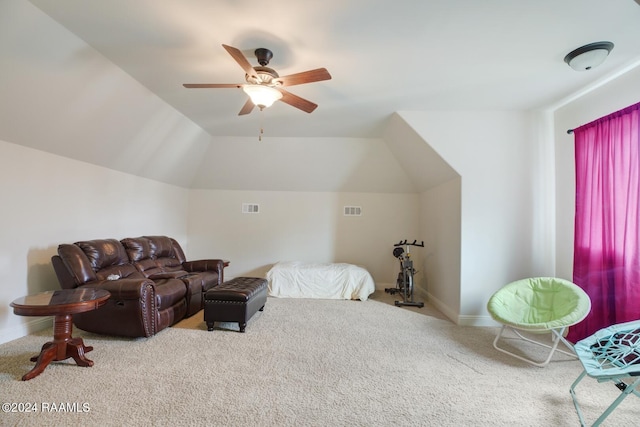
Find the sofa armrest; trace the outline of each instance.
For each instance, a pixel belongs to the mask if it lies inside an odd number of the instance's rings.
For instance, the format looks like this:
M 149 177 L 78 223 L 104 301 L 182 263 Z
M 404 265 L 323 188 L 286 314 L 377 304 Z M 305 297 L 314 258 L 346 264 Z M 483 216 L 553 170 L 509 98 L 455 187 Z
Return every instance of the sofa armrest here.
M 58 255 L 53 255 L 51 259 L 54 270 L 60 284 L 63 289 L 71 289 L 75 288 L 78 284 L 74 279 L 73 275 L 69 271 L 64 264 L 62 258 Z
M 184 270 L 191 273 L 191 272 L 208 271 L 214 271 L 221 275 L 222 275 L 225 264 L 225 261 L 218 259 L 212 259 L 208 260 L 202 260 L 186 261 L 182 263 Z
M 144 299 L 149 292 L 155 293 L 153 291 L 155 284 L 151 279 L 139 279 L 129 279 L 105 280 L 90 282 L 81 286 L 80 288 L 89 287 L 103 289 L 109 291 L 111 295 L 111 299 L 118 300 L 127 300 Z
M 224 278 L 224 267 L 229 264 L 226 261 L 218 259 L 212 259 L 208 260 L 202 260 L 186 261 L 182 263 L 183 269 L 189 273 L 193 273 L 209 271 L 217 273 L 217 285 L 223 284 Z
M 149 337 L 155 335 L 158 331 L 158 314 L 156 306 L 156 295 L 154 282 L 148 279 L 138 278 L 136 279 L 126 279 L 93 281 L 79 287 L 79 289 L 86 287 L 103 289 L 110 292 L 111 296 L 104 305 L 95 310 L 74 314 L 73 319 L 74 324 L 80 329 L 100 334 L 134 337 Z

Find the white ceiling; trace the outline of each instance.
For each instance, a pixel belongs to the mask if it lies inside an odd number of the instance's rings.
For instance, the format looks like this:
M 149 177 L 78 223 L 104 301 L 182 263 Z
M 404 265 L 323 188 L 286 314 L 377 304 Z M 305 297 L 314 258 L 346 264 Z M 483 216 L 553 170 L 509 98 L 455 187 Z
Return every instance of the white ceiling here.
M 385 121 L 394 111 L 444 109 L 524 110 L 546 108 L 594 82 L 602 80 L 640 59 L 640 6 L 633 0 L 344 0 L 259 2 L 248 0 L 120 0 L 98 1 L 74 0 L 30 0 L 35 5 L 213 136 L 254 136 L 261 121 L 270 137 L 331 137 L 374 138 L 381 136 Z M 333 76 L 333 80 L 292 87 L 290 91 L 320 105 L 311 115 L 279 102 L 259 115 L 257 108 L 249 116 L 236 116 L 247 96 L 240 89 L 184 89 L 181 83 L 243 83 L 245 73 L 220 45 L 228 44 L 243 50 L 252 64 L 257 65 L 251 51 L 264 46 L 275 53 L 270 64 L 281 76 L 325 66 Z M 604 65 L 586 72 L 575 72 L 562 61 L 566 53 L 582 45 L 600 40 L 614 41 L 615 47 Z

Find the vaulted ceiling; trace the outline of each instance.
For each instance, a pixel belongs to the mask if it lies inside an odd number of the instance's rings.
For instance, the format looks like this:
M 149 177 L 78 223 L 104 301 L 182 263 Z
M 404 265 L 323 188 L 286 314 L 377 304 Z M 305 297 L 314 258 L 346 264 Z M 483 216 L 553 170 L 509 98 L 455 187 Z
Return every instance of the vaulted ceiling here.
M 244 83 L 244 72 L 220 45 L 227 44 L 241 49 L 255 66 L 254 49 L 265 46 L 274 52 L 270 64 L 281 76 L 325 66 L 334 78 L 329 81 L 294 87 L 290 91 L 320 105 L 310 116 L 280 102 L 264 113 L 262 121 L 269 136 L 318 137 L 379 137 L 386 118 L 397 110 L 462 109 L 532 109 L 545 107 L 640 57 L 640 7 L 632 0 L 538 0 L 534 1 L 478 0 L 333 0 L 315 1 L 281 0 L 270 4 L 251 0 L 218 1 L 200 0 L 116 0 L 89 2 L 82 0 L 30 0 L 37 6 L 200 126 L 215 136 L 254 136 L 259 122 L 257 110 L 245 117 L 236 116 L 247 97 L 240 89 L 184 89 L 181 83 Z M 605 39 L 616 43 L 608 60 L 598 69 L 580 73 L 573 71 L 563 61 L 564 56 L 576 47 Z
M 221 1 L 199 0 L 114 0 L 94 2 L 79 0 L 5 0 L 0 20 L 6 38 L 0 42 L 3 93 L 11 102 L 0 103 L 0 139 L 191 188 L 261 189 L 315 191 L 404 191 L 428 185 L 416 182 L 407 151 L 398 159 L 398 150 L 384 141 L 390 117 L 397 111 L 450 110 L 532 110 L 549 108 L 586 87 L 603 81 L 640 62 L 640 8 L 634 0 L 548 0 L 526 1 L 500 0 L 333 0 L 315 1 L 281 0 L 270 4 L 248 0 Z M 182 83 L 243 83 L 245 73 L 221 45 L 237 46 L 255 66 L 254 49 L 266 46 L 275 54 L 270 64 L 281 76 L 326 66 L 333 79 L 291 87 L 289 91 L 320 105 L 311 115 L 280 102 L 260 113 L 237 116 L 247 97 L 240 89 L 185 89 Z M 198 128 L 199 132 L 161 109 L 146 112 L 142 106 L 127 105 L 119 92 L 138 91 L 128 82 L 108 74 L 97 88 L 88 83 L 104 70 L 106 62 L 119 68 Z M 582 45 L 600 40 L 611 40 L 616 46 L 602 66 L 586 72 L 575 72 L 562 61 L 566 53 Z M 32 4 L 80 42 L 56 37 L 42 28 L 42 21 L 19 4 Z M 231 165 L 243 163 L 258 171 L 267 159 L 273 175 L 235 176 Z M 273 145 L 261 147 L 247 146 L 247 141 L 255 142 L 261 127 Z M 62 61 L 84 64 L 63 76 Z M 414 154 L 431 156 L 438 162 L 437 153 L 419 146 Z M 120 102 L 122 109 L 104 109 L 105 100 Z M 91 111 L 92 119 L 73 121 L 73 115 Z M 9 15 L 16 10 L 24 15 L 19 23 Z M 174 144 L 187 136 L 191 144 Z M 57 105 L 65 105 L 64 115 L 55 109 Z

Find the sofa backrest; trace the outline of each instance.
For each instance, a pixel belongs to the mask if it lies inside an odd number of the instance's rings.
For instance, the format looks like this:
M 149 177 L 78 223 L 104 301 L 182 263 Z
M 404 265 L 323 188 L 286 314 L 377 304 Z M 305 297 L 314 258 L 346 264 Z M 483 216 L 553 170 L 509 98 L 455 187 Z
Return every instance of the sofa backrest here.
M 84 241 L 75 243 L 84 253 L 88 259 L 92 269 L 95 273 L 97 280 L 110 280 L 118 278 L 139 278 L 143 277 L 142 275 L 129 260 L 127 253 L 123 245 L 117 239 L 101 239 L 97 240 Z
M 186 259 L 183 250 L 175 239 L 165 236 L 143 236 L 135 238 L 127 238 L 120 241 L 113 239 L 100 239 L 77 242 L 73 244 L 61 244 L 58 248 L 58 255 L 52 258 L 53 265 L 62 287 L 71 288 L 96 280 L 111 280 L 119 278 L 138 278 L 149 277 L 155 274 L 178 272 L 183 269 L 182 264 Z
M 71 244 L 62 244 L 58 246 L 58 255 L 52 258 L 54 269 L 63 288 L 73 288 L 89 282 L 100 280 L 109 280 L 119 278 L 143 278 L 144 276 L 130 263 L 125 250 L 121 243 L 115 239 L 103 239 L 78 242 Z
M 145 236 L 151 243 L 156 264 L 164 271 L 174 271 L 182 269 L 182 264 L 185 260 L 184 254 L 179 244 L 175 239 L 164 236 Z
M 82 284 L 97 280 L 95 273 L 87 257 L 80 247 L 74 244 L 62 244 L 58 246 L 58 256 L 51 257 L 56 274 L 62 287 L 65 288 L 74 288 Z
M 162 273 L 161 268 L 156 264 L 155 255 L 155 248 L 150 240 L 145 237 L 139 237 L 135 238 L 126 238 L 121 241 L 126 250 L 127 255 L 129 259 L 136 267 L 140 271 L 146 276 L 148 277 L 155 274 Z
M 182 270 L 182 264 L 185 260 L 184 254 L 179 244 L 175 239 L 164 236 L 143 236 L 135 238 L 126 238 L 120 241 L 125 249 L 129 259 L 136 267 L 140 271 L 147 277 L 157 274 L 176 272 Z

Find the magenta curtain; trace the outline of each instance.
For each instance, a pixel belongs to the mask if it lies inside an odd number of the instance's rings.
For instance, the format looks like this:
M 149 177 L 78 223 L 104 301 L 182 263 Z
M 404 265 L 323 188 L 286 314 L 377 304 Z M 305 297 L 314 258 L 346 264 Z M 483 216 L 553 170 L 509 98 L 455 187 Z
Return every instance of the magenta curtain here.
M 591 335 L 599 329 L 618 323 L 640 319 L 640 107 L 639 103 L 575 129 L 576 195 L 574 257 L 574 272 L 573 281 L 587 292 L 592 302 L 592 309 L 586 320 L 571 328 L 568 339 L 574 342 Z

